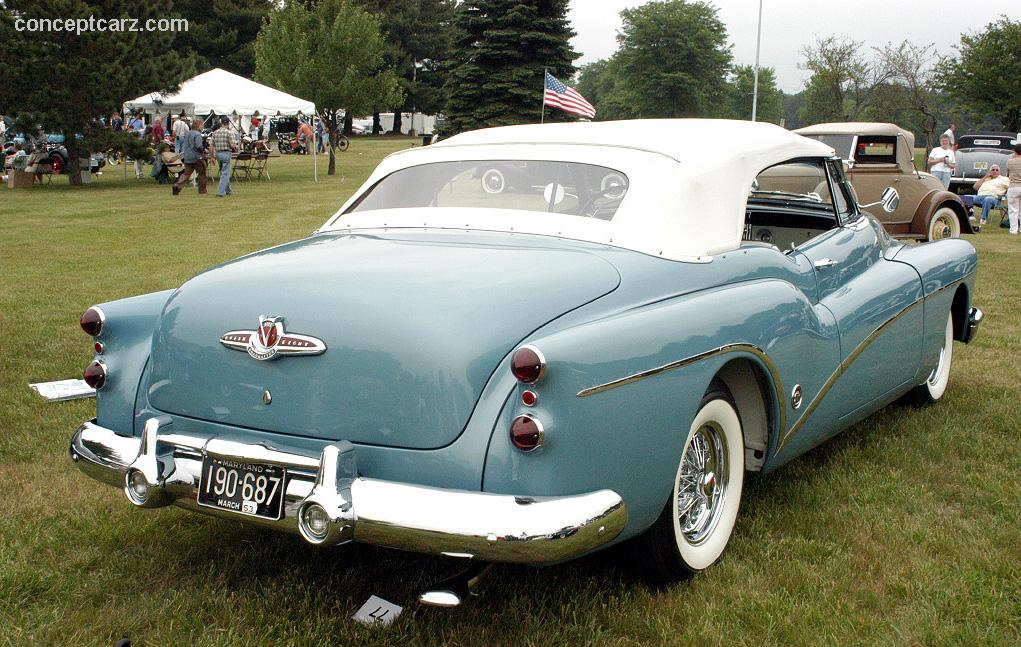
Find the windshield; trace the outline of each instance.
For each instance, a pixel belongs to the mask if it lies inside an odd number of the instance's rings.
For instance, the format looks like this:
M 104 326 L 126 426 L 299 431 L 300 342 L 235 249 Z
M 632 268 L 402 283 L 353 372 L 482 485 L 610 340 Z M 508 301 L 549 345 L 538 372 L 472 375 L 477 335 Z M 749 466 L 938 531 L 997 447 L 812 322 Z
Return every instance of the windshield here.
M 386 176 L 366 192 L 346 213 L 388 209 L 435 207 L 506 209 L 562 214 L 611 220 L 628 191 L 629 183 L 624 173 L 604 167 L 574 162 L 491 160 L 432 163 L 403 169 Z
M 852 147 L 855 135 L 849 134 L 825 134 L 823 135 L 805 135 L 806 137 L 817 140 L 829 146 L 835 150 L 836 155 L 842 159 L 849 160 L 851 156 Z
M 773 201 L 796 202 L 801 206 L 817 207 L 832 210 L 832 198 L 824 169 L 819 161 L 790 161 L 765 169 L 755 178 L 749 198 L 754 201 Z

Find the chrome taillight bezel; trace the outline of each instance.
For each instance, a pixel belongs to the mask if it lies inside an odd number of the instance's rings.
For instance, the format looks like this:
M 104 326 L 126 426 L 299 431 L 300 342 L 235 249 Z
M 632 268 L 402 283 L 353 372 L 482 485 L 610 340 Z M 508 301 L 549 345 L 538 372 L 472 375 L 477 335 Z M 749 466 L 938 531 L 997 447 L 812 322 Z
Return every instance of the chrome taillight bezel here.
M 545 355 L 535 346 L 531 344 L 525 344 L 516 349 L 511 357 L 511 371 L 515 378 L 521 383 L 530 385 L 535 384 L 544 378 L 547 372 L 547 361 Z M 536 375 L 520 375 L 521 371 L 516 366 L 519 354 L 523 352 L 534 353 L 538 366 L 538 371 Z
M 98 306 L 90 306 L 82 315 L 79 322 L 80 326 L 84 332 L 94 338 L 97 338 L 101 336 L 106 322 L 106 317 L 104 311 Z M 94 333 L 89 330 L 85 321 L 87 315 L 92 312 L 96 313 L 98 320 L 98 330 Z

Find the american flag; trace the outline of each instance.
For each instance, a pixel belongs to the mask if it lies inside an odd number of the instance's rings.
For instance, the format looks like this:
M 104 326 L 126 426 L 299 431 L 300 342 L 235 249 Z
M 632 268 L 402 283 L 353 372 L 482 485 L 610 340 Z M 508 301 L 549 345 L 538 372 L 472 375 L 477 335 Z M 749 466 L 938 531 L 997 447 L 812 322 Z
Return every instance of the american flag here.
M 580 94 L 554 77 L 547 70 L 545 78 L 544 105 L 559 108 L 567 112 L 587 118 L 594 118 L 596 114 L 596 109 Z

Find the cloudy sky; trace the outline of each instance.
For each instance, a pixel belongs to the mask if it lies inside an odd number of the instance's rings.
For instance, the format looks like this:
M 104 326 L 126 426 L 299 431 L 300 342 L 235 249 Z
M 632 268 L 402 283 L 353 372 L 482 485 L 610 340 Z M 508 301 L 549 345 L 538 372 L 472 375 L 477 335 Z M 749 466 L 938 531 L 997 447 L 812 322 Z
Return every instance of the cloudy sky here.
M 898 43 L 906 39 L 916 44 L 934 43 L 942 54 L 950 54 L 962 31 L 977 31 L 1006 12 L 1013 21 L 1021 17 L 1021 4 L 1016 0 L 994 0 L 987 2 L 962 2 L 958 0 L 763 0 L 763 12 L 761 65 L 775 67 L 781 89 L 788 92 L 800 91 L 808 75 L 797 67 L 802 46 L 815 42 L 815 36 L 841 35 L 865 42 L 866 46 L 880 46 L 889 42 Z M 616 33 L 620 25 L 619 12 L 623 9 L 644 4 L 644 0 L 571 0 L 570 18 L 578 34 L 572 43 L 580 54 L 579 65 L 611 56 L 616 48 Z M 719 9 L 719 16 L 726 26 L 736 63 L 754 64 L 758 3 L 754 0 L 711 0 Z

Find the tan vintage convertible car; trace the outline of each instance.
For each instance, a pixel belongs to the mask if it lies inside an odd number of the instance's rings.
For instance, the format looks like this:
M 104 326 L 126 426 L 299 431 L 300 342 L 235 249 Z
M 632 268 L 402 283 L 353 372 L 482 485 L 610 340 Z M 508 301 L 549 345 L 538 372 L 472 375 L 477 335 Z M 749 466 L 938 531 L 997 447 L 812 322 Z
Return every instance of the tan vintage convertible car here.
M 901 200 L 894 211 L 874 210 L 890 235 L 895 237 L 928 240 L 957 237 L 962 233 L 974 233 L 978 230 L 970 222 L 967 208 L 955 193 L 945 190 L 941 182 L 929 173 L 917 171 L 914 164 L 914 134 L 894 124 L 882 123 L 849 122 L 819 124 L 795 130 L 797 134 L 824 142 L 833 148 L 846 162 L 848 176 L 861 204 L 880 202 L 884 191 L 891 187 L 897 190 Z

